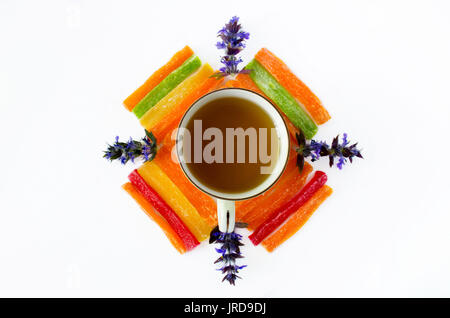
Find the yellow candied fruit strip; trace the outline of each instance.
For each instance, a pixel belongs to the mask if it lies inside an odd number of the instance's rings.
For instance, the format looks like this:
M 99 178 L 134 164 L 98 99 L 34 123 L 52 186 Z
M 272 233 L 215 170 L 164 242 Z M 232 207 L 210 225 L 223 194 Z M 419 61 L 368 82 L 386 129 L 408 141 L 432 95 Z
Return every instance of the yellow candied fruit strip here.
M 201 84 L 213 74 L 213 70 L 211 66 L 206 63 L 195 73 L 181 83 L 154 106 L 155 107 L 150 108 L 140 120 L 142 126 L 149 131 L 160 121 L 164 119 L 176 105 L 183 101 L 183 99 L 195 90 L 200 87 Z
M 151 186 L 161 197 L 178 215 L 198 240 L 198 241 L 202 241 L 209 237 L 211 226 L 203 219 L 195 208 L 178 188 L 159 167 L 155 162 L 145 162 L 138 170 L 138 172 L 150 187 Z

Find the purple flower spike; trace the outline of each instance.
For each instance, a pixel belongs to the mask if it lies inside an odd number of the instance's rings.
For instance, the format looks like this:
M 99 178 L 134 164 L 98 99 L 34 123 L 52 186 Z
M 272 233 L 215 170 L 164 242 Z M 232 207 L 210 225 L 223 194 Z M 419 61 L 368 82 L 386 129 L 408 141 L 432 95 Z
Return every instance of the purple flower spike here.
M 226 54 L 226 55 L 221 58 L 221 63 L 225 65 L 224 67 L 220 68 L 219 72 L 212 75 L 215 77 L 224 77 L 229 75 L 233 75 L 237 74 L 241 72 L 238 67 L 239 64 L 243 62 L 241 58 L 237 58 L 236 55 L 240 53 L 245 47 L 245 41 L 249 39 L 250 35 L 248 32 L 243 31 L 241 26 L 239 23 L 239 17 L 235 16 L 230 19 L 230 21 L 218 32 L 218 36 L 222 41 L 216 42 L 216 47 L 219 49 L 224 49 Z
M 231 285 L 235 285 L 236 278 L 242 278 L 237 275 L 241 269 L 245 268 L 247 265 L 237 265 L 237 259 L 243 258 L 240 249 L 240 247 L 244 245 L 241 241 L 243 236 L 235 232 L 227 233 L 219 232 L 218 225 L 210 232 L 210 238 L 209 243 L 215 243 L 220 244 L 220 248 L 215 248 L 216 252 L 221 255 L 213 264 L 219 264 L 222 266 L 216 270 L 223 272 L 221 273 L 225 275 L 222 281 L 228 281 Z M 248 225 L 241 223 L 237 222 L 235 227 L 245 227 Z
M 225 49 L 227 47 L 225 43 L 222 41 L 223 42 L 218 42 L 216 43 L 216 47 L 219 49 Z
M 312 162 L 316 161 L 323 157 L 328 157 L 330 167 L 336 163 L 336 166 L 340 171 L 348 161 L 353 162 L 354 157 L 362 158 L 361 151 L 356 148 L 357 143 L 349 146 L 350 142 L 348 141 L 348 137 L 346 133 L 343 134 L 342 143 L 339 143 L 339 135 L 334 138 L 330 147 L 326 142 L 312 140 L 307 142 L 302 132 L 297 135 L 297 141 L 299 142 L 299 146 L 296 150 L 298 155 L 297 162 L 301 171 L 303 168 L 303 163 L 305 158 L 310 157 Z
M 157 142 L 155 136 L 150 132 L 146 131 L 146 135 L 141 141 L 137 141 L 130 138 L 128 142 L 120 142 L 118 136 L 116 137 L 113 145 L 108 145 L 107 151 L 104 151 L 104 158 L 105 158 L 111 161 L 116 160 L 120 161 L 124 165 L 130 160 L 133 164 L 136 158 L 142 157 L 144 161 L 151 161 L 156 156 L 157 148 Z

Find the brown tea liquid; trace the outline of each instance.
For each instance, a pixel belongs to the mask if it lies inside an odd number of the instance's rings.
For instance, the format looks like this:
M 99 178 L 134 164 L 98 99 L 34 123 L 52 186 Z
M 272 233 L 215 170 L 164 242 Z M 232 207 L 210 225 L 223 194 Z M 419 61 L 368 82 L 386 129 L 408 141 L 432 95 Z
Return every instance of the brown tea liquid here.
M 188 123 L 186 127 L 190 134 L 191 161 L 186 163 L 188 169 L 201 183 L 214 190 L 226 193 L 239 193 L 253 189 L 265 181 L 271 174 L 261 172 L 261 167 L 274 167 L 278 157 L 278 135 L 275 139 L 275 146 L 273 150 L 271 140 L 274 126 L 272 119 L 264 110 L 252 102 L 245 99 L 233 97 L 227 97 L 214 100 L 206 104 L 195 113 Z M 208 163 L 202 159 L 200 163 L 194 161 L 194 143 L 199 141 L 199 136 L 194 135 L 195 121 L 201 120 L 201 130 L 202 136 L 207 128 L 218 128 L 223 136 L 223 162 L 216 162 Z M 252 145 L 250 136 L 245 136 L 245 148 L 238 149 L 237 137 L 227 138 L 226 128 L 241 128 L 245 129 L 255 127 L 257 139 L 255 148 L 254 137 Z M 262 162 L 259 154 L 260 142 L 265 143 L 267 156 L 272 154 L 272 162 Z M 234 157 L 233 163 L 227 163 L 227 144 L 232 141 L 228 139 L 234 139 L 234 152 L 230 152 L 228 159 Z M 216 137 L 211 137 L 207 140 L 200 140 L 202 152 Z M 260 140 L 259 128 L 266 128 L 265 140 Z M 245 162 L 238 162 L 239 150 L 242 158 L 242 152 L 245 152 Z M 254 151 L 257 148 L 256 162 L 250 162 L 251 150 L 253 153 L 253 161 L 255 161 Z M 210 152 L 216 155 L 216 148 Z M 229 150 L 233 149 L 229 143 Z M 184 147 L 189 146 L 184 142 Z

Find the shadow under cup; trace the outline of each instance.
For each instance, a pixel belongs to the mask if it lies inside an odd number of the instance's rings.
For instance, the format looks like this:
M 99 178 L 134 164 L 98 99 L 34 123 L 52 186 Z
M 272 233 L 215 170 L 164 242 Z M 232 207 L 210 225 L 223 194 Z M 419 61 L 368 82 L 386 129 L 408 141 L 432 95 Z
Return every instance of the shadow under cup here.
M 225 88 L 205 95 L 196 101 L 186 112 L 179 125 L 176 142 L 177 156 L 183 171 L 189 180 L 202 191 L 217 199 L 219 228 L 223 232 L 230 232 L 234 227 L 234 201 L 247 199 L 259 195 L 268 189 L 278 180 L 285 168 L 289 153 L 289 134 L 283 118 L 276 107 L 264 97 L 252 91 L 236 88 Z M 203 158 L 203 153 L 212 153 L 217 155 L 218 146 L 211 152 L 206 152 L 208 144 L 212 145 L 213 141 L 224 147 L 222 156 L 216 156 L 214 160 Z M 239 137 L 228 134 L 228 128 L 233 129 L 236 134 L 245 133 L 241 140 L 245 140 L 244 144 L 239 144 Z M 261 152 L 270 154 L 271 162 L 260 161 Z M 258 162 L 250 161 L 256 148 Z M 237 162 L 230 163 L 227 156 L 229 153 Z M 261 134 L 261 127 L 268 128 L 265 136 Z M 239 153 L 243 154 L 246 162 L 239 161 Z M 265 152 L 261 150 L 266 140 L 268 144 Z M 255 175 L 255 169 L 261 168 L 261 175 Z M 230 146 L 231 152 L 226 148 L 232 140 L 234 146 Z M 255 122 L 256 117 L 258 127 L 251 127 Z M 256 134 L 257 146 L 252 138 Z M 202 178 L 202 172 L 210 178 Z M 221 186 L 220 182 L 226 183 L 226 186 Z M 195 157 L 200 153 L 201 158 Z M 242 186 L 243 181 L 247 186 Z

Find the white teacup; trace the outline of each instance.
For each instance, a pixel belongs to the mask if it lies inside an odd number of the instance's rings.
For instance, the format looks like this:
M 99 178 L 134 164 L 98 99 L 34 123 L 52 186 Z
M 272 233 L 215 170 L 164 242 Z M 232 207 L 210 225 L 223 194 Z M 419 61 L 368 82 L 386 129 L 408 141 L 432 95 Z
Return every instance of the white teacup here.
M 278 110 L 271 102 L 261 95 L 249 90 L 237 88 L 224 88 L 205 95 L 192 104 L 185 114 L 179 124 L 176 142 L 177 155 L 182 169 L 189 180 L 198 188 L 202 191 L 217 199 L 218 226 L 221 232 L 228 233 L 234 231 L 235 219 L 235 201 L 248 199 L 259 195 L 270 188 L 279 179 L 285 168 L 288 159 L 290 143 L 288 130 L 282 116 Z M 255 104 L 267 113 L 272 120 L 277 133 L 278 141 L 278 149 L 277 160 L 271 174 L 261 183 L 255 187 L 247 191 L 239 193 L 223 193 L 210 188 L 198 180 L 190 170 L 183 157 L 183 140 L 185 135 L 186 127 L 195 113 L 205 105 L 214 100 L 229 97 L 246 99 Z

